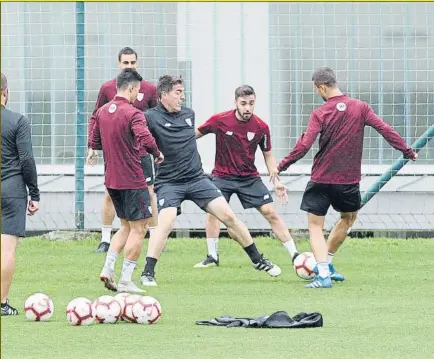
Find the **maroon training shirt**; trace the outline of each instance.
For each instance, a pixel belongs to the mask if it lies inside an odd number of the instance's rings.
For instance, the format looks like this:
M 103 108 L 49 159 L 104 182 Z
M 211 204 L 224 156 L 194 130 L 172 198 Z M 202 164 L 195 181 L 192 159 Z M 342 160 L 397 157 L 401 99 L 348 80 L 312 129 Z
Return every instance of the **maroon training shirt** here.
M 271 151 L 270 131 L 268 125 L 254 114 L 248 122 L 244 122 L 238 121 L 235 114 L 235 110 L 225 112 L 220 113 L 213 116 L 204 124 L 197 129 L 203 134 L 214 133 L 216 136 L 216 146 L 215 165 L 212 174 L 217 177 L 221 177 L 240 176 L 244 177 L 251 176 L 260 176 L 255 165 L 255 155 L 258 144 L 263 152 Z
M 140 89 L 136 100 L 133 104 L 134 107 L 144 112 L 150 108 L 154 107 L 158 104 L 158 99 L 156 87 L 151 83 L 144 80 L 140 82 Z M 117 95 L 116 78 L 106 82 L 101 86 L 95 106 L 93 116 L 99 108 L 113 99 Z M 140 153 L 142 156 L 148 154 L 144 148 L 140 149 Z M 89 125 L 89 129 L 92 127 L 92 121 Z M 90 130 L 89 132 L 89 139 L 91 135 Z
M 116 96 L 113 100 L 101 107 L 92 117 L 92 128 L 89 143 L 90 148 L 103 151 L 105 168 L 105 186 L 108 188 L 121 190 L 128 189 L 146 189 L 147 187 L 141 164 L 141 157 L 139 149 L 144 148 L 156 157 L 160 155 L 157 145 L 148 128 L 146 122 L 143 112 L 132 106 L 126 98 Z
M 294 148 L 278 165 L 279 172 L 284 171 L 291 165 L 303 157 L 309 150 L 320 132 L 319 150 L 314 159 L 311 176 L 312 182 L 330 184 L 352 184 L 360 182 L 361 176 L 361 166 L 363 151 L 364 127 L 368 126 L 372 127 L 384 137 L 392 147 L 402 152 L 405 158 L 413 158 L 413 151 L 392 127 L 377 116 L 368 104 L 357 99 L 351 98 L 346 95 L 341 95 L 328 99 L 324 104 L 313 111 L 310 117 L 306 132 L 302 134 Z

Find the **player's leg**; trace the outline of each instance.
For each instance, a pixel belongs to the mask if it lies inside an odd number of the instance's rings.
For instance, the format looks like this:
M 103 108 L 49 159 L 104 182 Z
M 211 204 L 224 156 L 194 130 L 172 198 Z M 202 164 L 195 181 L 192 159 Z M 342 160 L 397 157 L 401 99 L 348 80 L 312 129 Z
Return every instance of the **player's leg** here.
M 27 198 L 6 198 L 2 197 L 2 222 L 1 245 L 1 316 L 18 315 L 18 310 L 10 305 L 8 301 L 8 297 L 15 270 L 16 256 L 16 248 L 19 236 L 24 237 L 25 233 L 26 218 Z
M 221 191 L 214 185 L 212 181 L 205 177 L 190 184 L 189 191 L 189 199 L 196 203 L 200 208 L 213 215 L 227 227 L 229 235 L 241 245 L 250 258 L 254 269 L 266 271 L 271 276 L 277 276 L 281 274 L 281 269 L 276 265 L 272 263 L 261 254 L 259 252 L 246 226 L 237 218 L 227 202 L 221 194 Z
M 113 202 L 117 215 L 120 219 L 120 227 L 113 237 L 106 255 L 106 259 L 100 275 L 100 280 L 104 282 L 105 288 L 116 292 L 117 288 L 115 281 L 115 264 L 119 254 L 125 246 L 130 232 L 130 225 L 126 219 L 126 215 L 124 209 L 124 204 L 121 190 L 109 189 L 107 191 Z
M 132 281 L 132 274 L 136 266 L 142 250 L 144 238 L 147 230 L 148 230 L 148 221 L 152 216 L 149 210 L 150 202 L 150 197 L 147 189 L 140 190 L 127 190 L 122 192 L 124 203 L 125 203 L 124 208 L 126 218 L 128 221 L 130 229 L 124 250 L 124 258 L 121 275 L 118 285 L 118 291 L 122 292 L 137 293 L 143 293 L 144 291 L 136 286 Z
M 115 216 L 115 209 L 111 198 L 109 194 L 106 189 L 103 200 L 101 212 L 102 218 L 101 237 L 101 241 L 98 247 L 95 251 L 95 253 L 104 253 L 108 251 L 110 244 L 111 238 L 112 226 Z
M 208 213 L 206 216 L 206 233 L 208 253 L 207 257 L 202 261 L 198 263 L 193 267 L 197 268 L 204 268 L 216 266 L 219 266 L 218 245 L 219 241 L 220 227 L 220 221 L 214 216 Z M 232 180 L 215 177 L 208 176 L 213 182 L 215 186 L 219 189 L 226 200 L 229 204 L 229 202 L 234 190 Z
M 180 210 L 181 204 L 185 197 L 186 189 L 187 184 L 172 185 L 170 184 L 165 184 L 156 188 L 159 210 L 158 225 L 150 236 L 148 246 L 145 266 L 141 276 L 141 284 L 147 286 L 156 286 L 157 284 L 155 280 L 155 267 L 168 238 L 173 229 L 174 223 L 177 216 L 181 213 Z
M 295 243 L 286 225 L 282 219 L 278 214 L 274 205 L 272 196 L 260 177 L 251 177 L 239 181 L 236 194 L 237 194 L 244 209 L 255 208 L 260 212 L 269 223 L 273 232 L 290 254 L 292 262 L 298 254 L 298 253 Z
M 318 274 L 311 283 L 305 286 L 307 288 L 328 288 L 332 287 L 329 268 L 327 260 L 327 245 L 323 233 L 324 220 L 331 203 L 329 191 L 329 185 L 309 182 L 304 193 L 300 208 L 308 213 L 308 227 L 310 238 L 311 247 L 317 263 Z
M 332 280 L 338 281 L 342 281 L 345 279 L 343 275 L 337 272 L 332 262 L 334 256 L 339 248 L 345 240 L 350 229 L 354 223 L 357 217 L 357 213 L 360 208 L 361 200 L 359 185 L 358 183 L 356 184 L 348 184 L 332 185 L 332 193 L 331 204 L 335 210 L 341 213 L 339 220 L 330 233 L 327 241 L 328 247 L 328 261 Z

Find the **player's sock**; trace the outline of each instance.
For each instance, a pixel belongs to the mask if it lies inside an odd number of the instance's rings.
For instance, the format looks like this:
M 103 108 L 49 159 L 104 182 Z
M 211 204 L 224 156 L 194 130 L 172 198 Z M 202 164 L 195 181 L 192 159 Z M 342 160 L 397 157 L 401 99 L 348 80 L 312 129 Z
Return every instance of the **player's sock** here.
M 291 256 L 292 259 L 297 252 L 298 254 L 297 249 L 294 240 L 291 238 L 290 240 L 284 243 L 283 242 L 283 246 L 287 249 Z
M 156 258 L 150 257 L 146 257 L 146 263 L 144 271 L 144 273 L 148 273 L 152 275 L 153 277 L 155 274 L 155 267 L 158 260 Z
M 101 230 L 102 235 L 101 238 L 101 242 L 110 243 L 111 237 L 112 226 L 108 225 L 102 225 Z
M 218 258 L 218 246 L 219 238 L 207 238 L 207 240 L 208 254 L 211 255 L 216 261 Z
M 330 276 L 330 272 L 328 262 L 326 261 L 320 261 L 322 262 L 317 262 L 317 263 L 319 274 L 320 277 L 325 278 Z
M 137 263 L 137 261 L 133 261 L 126 259 L 124 259 L 122 270 L 120 278 L 121 283 L 122 282 L 130 282 L 132 277 L 132 274 Z
M 261 259 L 261 255 L 258 250 L 254 242 L 252 244 L 244 248 L 245 251 L 248 255 L 253 263 L 258 263 Z
M 332 253 L 328 252 L 328 263 L 332 263 L 333 257 L 334 257 L 334 253 Z
M 105 264 L 104 266 L 109 268 L 114 271 L 115 263 L 117 259 L 118 255 L 119 254 L 112 251 L 108 251 L 107 254 Z
M 148 231 L 149 229 L 149 236 L 151 236 L 153 231 L 155 230 L 155 227 L 153 226 L 151 227 L 149 227 Z

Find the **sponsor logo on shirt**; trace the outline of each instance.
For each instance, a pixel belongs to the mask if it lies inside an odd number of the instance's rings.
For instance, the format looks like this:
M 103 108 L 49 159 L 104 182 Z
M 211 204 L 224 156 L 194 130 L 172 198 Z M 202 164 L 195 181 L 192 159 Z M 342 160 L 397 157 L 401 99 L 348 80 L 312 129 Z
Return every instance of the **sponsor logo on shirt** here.
M 251 132 L 247 132 L 247 138 L 250 142 L 255 136 L 255 133 Z
M 232 136 L 233 134 L 233 132 L 229 131 L 228 132 L 227 130 L 226 135 Z
M 108 108 L 109 113 L 113 113 L 115 112 L 117 108 L 116 103 L 115 105 L 114 103 L 110 105 L 109 110 Z
M 142 101 L 144 97 L 144 93 L 138 93 L 137 98 L 138 101 Z
M 346 104 L 341 102 L 337 104 L 336 107 L 338 111 L 342 112 L 346 110 Z
M 185 119 L 185 122 L 190 126 L 192 126 L 192 122 L 190 118 L 186 118 L 188 119 Z

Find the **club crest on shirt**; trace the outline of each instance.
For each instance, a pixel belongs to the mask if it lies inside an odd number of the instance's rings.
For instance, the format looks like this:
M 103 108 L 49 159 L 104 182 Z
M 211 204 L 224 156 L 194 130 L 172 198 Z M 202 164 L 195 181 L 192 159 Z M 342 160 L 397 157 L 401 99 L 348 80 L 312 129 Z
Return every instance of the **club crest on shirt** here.
M 109 110 L 108 108 L 109 113 L 113 113 L 115 112 L 117 108 L 116 104 L 112 103 L 109 108 Z
M 251 132 L 247 132 L 247 138 L 250 142 L 255 136 L 255 133 Z
M 337 104 L 336 107 L 338 111 L 342 112 L 346 110 L 346 104 L 341 102 Z
M 144 93 L 138 93 L 137 98 L 138 101 L 142 101 L 144 97 Z
M 186 118 L 188 119 L 185 119 L 185 122 L 190 126 L 192 126 L 192 122 L 190 118 Z

